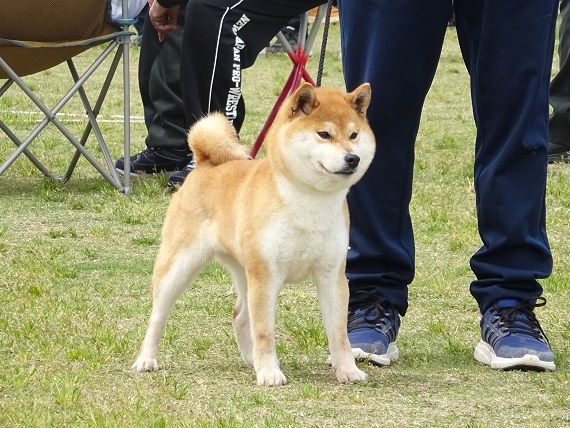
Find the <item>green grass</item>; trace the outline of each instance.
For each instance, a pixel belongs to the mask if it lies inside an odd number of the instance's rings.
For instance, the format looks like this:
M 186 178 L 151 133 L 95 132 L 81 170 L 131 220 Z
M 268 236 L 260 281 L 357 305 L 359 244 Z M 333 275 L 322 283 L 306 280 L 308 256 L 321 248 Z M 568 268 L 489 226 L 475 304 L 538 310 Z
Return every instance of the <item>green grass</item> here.
M 326 342 L 320 319 L 315 290 L 310 282 L 284 287 L 279 303 L 277 325 L 278 353 L 290 384 L 282 388 L 256 387 L 254 372 L 242 365 L 232 333 L 231 316 L 234 299 L 228 274 L 217 264 L 210 264 L 173 310 L 158 356 L 163 369 L 153 374 L 134 374 L 130 369 L 143 336 L 150 311 L 150 277 L 159 242 L 160 228 L 169 197 L 163 175 L 135 181 L 133 195 L 127 198 L 114 190 L 82 159 L 71 182 L 61 186 L 42 179 L 25 158 L 20 160 L 0 178 L 0 389 L 0 426 L 142 426 L 147 427 L 354 426 L 517 426 L 555 427 L 570 426 L 570 168 L 566 165 L 549 166 L 547 222 L 555 263 L 553 275 L 542 282 L 549 305 L 536 311 L 558 356 L 556 373 L 496 372 L 475 363 L 471 352 L 478 339 L 478 310 L 467 288 L 473 279 L 468 259 L 480 244 L 476 226 L 472 170 L 474 134 L 469 98 L 468 77 L 461 62 L 455 31 L 448 31 L 438 72 L 427 100 L 418 139 L 412 212 L 417 241 L 417 275 L 410 289 L 410 306 L 398 339 L 402 359 L 388 368 L 363 367 L 370 379 L 363 384 L 338 385 L 326 363 Z M 289 69 L 288 59 L 280 55 L 262 56 L 243 78 L 248 114 L 242 135 L 247 142 L 255 138 Z M 0 102 L 0 116 L 22 136 L 38 118 L 17 92 L 10 88 L 8 100 Z M 33 145 L 38 155 L 61 171 L 70 155 L 69 146 L 53 129 Z M 337 26 L 333 27 L 323 84 L 342 87 Z M 63 66 L 43 80 L 36 75 L 28 78 L 52 106 L 54 93 L 67 86 Z M 114 157 L 119 155 L 122 132 L 116 124 L 105 125 Z M 104 118 L 121 113 L 120 88 L 115 85 L 110 94 L 116 99 L 101 114 Z M 144 147 L 144 125 L 133 121 L 133 153 Z M 143 116 L 134 78 L 132 114 Z M 0 133 L 0 159 L 4 159 L 13 145 Z M 77 101 L 68 106 L 68 113 L 83 111 Z M 136 73 L 137 50 L 133 50 L 133 77 Z M 312 57 L 309 69 L 315 73 L 317 57 Z

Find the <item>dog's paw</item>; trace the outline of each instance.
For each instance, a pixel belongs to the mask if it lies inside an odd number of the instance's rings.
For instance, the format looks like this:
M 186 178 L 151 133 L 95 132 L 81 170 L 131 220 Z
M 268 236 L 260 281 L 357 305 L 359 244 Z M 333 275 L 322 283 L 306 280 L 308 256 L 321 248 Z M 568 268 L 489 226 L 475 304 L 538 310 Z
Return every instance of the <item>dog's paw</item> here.
M 259 369 L 257 372 L 257 385 L 273 386 L 277 386 L 284 385 L 288 382 L 287 381 L 284 375 L 281 370 L 277 368 L 271 369 Z
M 159 367 L 156 358 L 148 358 L 140 357 L 132 364 L 132 369 L 137 372 L 148 372 L 157 371 Z
M 343 370 L 337 369 L 335 372 L 337 379 L 340 383 L 345 383 L 359 381 L 363 381 L 367 379 L 367 374 L 362 371 L 355 366 L 354 368 Z

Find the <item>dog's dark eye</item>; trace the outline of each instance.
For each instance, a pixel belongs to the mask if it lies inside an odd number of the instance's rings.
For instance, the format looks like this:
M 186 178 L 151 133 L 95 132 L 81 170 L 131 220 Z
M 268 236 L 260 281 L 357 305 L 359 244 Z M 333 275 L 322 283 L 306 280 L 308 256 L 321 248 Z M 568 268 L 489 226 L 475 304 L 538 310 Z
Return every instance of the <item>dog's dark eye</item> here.
M 357 138 L 358 137 L 358 133 L 357 132 L 353 132 L 350 136 L 350 139 L 353 140 Z
M 318 137 L 320 137 L 324 139 L 331 139 L 331 135 L 327 132 L 325 131 L 321 131 L 316 133 L 320 136 Z

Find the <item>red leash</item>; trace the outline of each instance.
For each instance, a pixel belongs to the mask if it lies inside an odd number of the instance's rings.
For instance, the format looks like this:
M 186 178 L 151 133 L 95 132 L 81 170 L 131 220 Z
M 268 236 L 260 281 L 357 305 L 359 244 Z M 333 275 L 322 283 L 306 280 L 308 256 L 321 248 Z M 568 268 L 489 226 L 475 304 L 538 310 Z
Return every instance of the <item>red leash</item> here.
M 265 138 L 267 133 L 275 118 L 280 107 L 288 95 L 296 90 L 299 86 L 302 78 L 308 83 L 315 84 L 312 78 L 306 69 L 306 65 L 309 57 L 305 52 L 299 43 L 295 52 L 289 51 L 287 53 L 294 65 L 294 66 L 284 86 L 276 101 L 257 138 L 250 152 L 251 159 L 255 158 Z
M 296 90 L 300 85 L 301 79 L 315 86 L 319 86 L 322 74 L 328 31 L 333 0 L 329 0 L 328 5 L 319 6 L 308 40 L 306 39 L 307 31 L 307 13 L 302 18 L 302 22 L 300 26 L 297 48 L 294 50 L 282 34 L 278 35 L 289 57 L 293 64 L 293 68 L 283 88 L 251 149 L 250 153 L 251 159 L 255 158 L 262 145 L 267 133 L 275 118 L 279 109 L 288 95 Z M 306 69 L 310 51 L 318 30 L 318 25 L 325 15 L 325 26 L 323 34 L 323 42 L 320 55 L 317 84 L 316 85 L 312 77 Z

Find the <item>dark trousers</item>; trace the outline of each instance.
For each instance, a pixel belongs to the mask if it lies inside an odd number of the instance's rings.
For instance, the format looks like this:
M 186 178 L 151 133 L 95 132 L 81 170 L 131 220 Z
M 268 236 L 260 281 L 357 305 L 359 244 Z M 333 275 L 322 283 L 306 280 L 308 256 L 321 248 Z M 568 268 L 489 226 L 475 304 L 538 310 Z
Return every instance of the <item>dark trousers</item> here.
M 187 125 L 190 125 L 210 111 L 221 111 L 232 123 L 239 132 L 244 120 L 245 104 L 241 90 L 242 70 L 252 66 L 260 52 L 290 19 L 325 1 L 326 0 L 304 0 L 284 2 L 269 0 L 232 0 L 224 1 L 190 0 L 187 10 L 182 62 L 183 88 Z
M 558 51 L 560 66 L 559 71 L 551 82 L 550 97 L 550 102 L 553 108 L 553 113 L 550 118 L 550 141 L 558 145 L 566 147 L 570 150 L 570 0 L 562 0 L 560 8 L 561 20 L 559 31 L 559 42 Z
M 181 78 L 181 58 L 185 10 L 185 1 L 180 8 L 176 30 L 168 34 L 163 42 L 159 42 L 156 30 L 152 26 L 149 19 L 145 20 L 143 31 L 138 73 L 140 94 L 143 103 L 145 123 L 147 129 L 146 146 L 154 148 L 186 148 L 186 136 L 187 132 L 182 95 Z
M 415 142 L 423 104 L 436 70 L 451 9 L 455 8 L 457 30 L 466 67 L 470 74 L 474 116 L 477 129 L 474 173 L 478 226 L 483 245 L 471 259 L 471 267 L 476 277 L 470 289 L 483 313 L 498 298 L 534 299 L 543 292 L 536 279 L 548 277 L 553 267 L 545 227 L 545 195 L 547 158 L 548 94 L 557 7 L 557 0 L 350 0 L 339 0 L 345 80 L 349 90 L 366 81 L 371 82 L 373 97 L 368 116 L 377 139 L 377 154 L 367 174 L 348 195 L 351 218 L 350 245 L 347 266 L 352 305 L 358 305 L 356 290 L 366 290 L 393 304 L 402 315 L 406 313 L 408 288 L 414 276 L 414 242 L 409 207 L 411 197 Z

